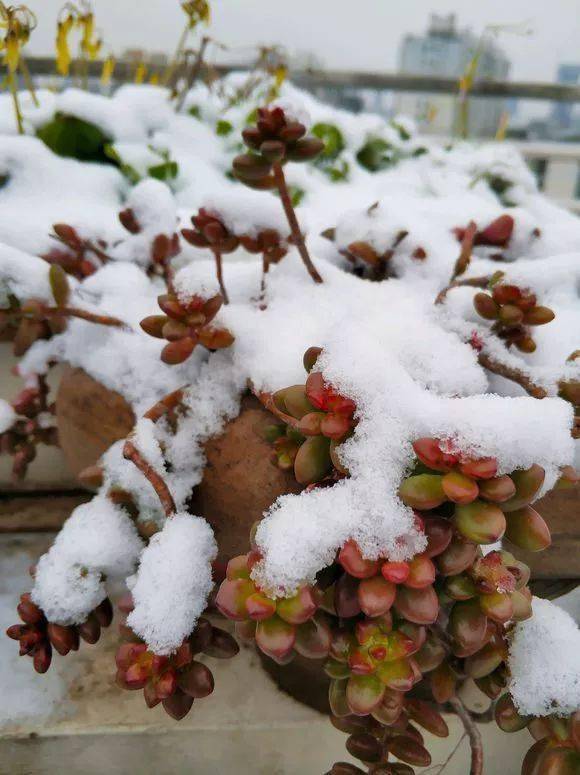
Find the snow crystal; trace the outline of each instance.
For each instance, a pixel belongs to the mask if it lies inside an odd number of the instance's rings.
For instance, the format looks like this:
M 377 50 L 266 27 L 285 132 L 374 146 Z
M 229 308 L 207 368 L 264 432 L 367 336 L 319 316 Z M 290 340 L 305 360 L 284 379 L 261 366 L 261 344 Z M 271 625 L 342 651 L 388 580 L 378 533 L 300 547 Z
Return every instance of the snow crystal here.
M 51 667 L 40 682 L 29 661 L 19 656 L 15 642 L 4 636 L 0 640 L 0 683 L 3 701 L 0 705 L 0 728 L 7 727 L 11 730 L 29 718 L 37 718 L 43 721 L 54 713 L 65 714 L 75 708 L 67 699 L 67 686 L 76 677 L 79 663 L 72 660 L 53 660 Z M 21 535 L 15 540 L 4 536 L 0 549 L 0 628 L 2 632 L 16 621 L 15 611 L 20 595 L 29 581 L 28 569 L 33 559 L 33 555 L 38 543 L 38 537 L 29 538 Z M 23 551 L 14 551 L 14 543 Z
M 16 419 L 17 416 L 13 408 L 10 403 L 3 399 L 0 399 L 0 434 L 3 433 L 10 428 Z
M 217 214 L 234 234 L 239 235 L 246 234 L 250 236 L 254 236 L 263 229 L 273 229 L 277 231 L 284 237 L 289 236 L 289 228 L 282 208 L 279 201 L 271 197 L 264 198 L 263 194 L 252 190 L 245 190 L 242 195 L 237 186 L 215 193 L 210 190 L 204 198 L 204 206 L 209 212 Z
M 55 223 L 69 223 L 85 237 L 112 241 L 123 234 L 117 215 L 127 185 L 119 171 L 110 165 L 93 164 L 56 156 L 37 137 L 3 137 L 0 146 L 0 210 L 0 241 L 24 251 L 40 255 L 59 245 L 49 236 Z
M 211 563 L 216 556 L 217 548 L 212 530 L 204 520 L 186 513 L 179 513 L 167 520 L 163 530 L 154 536 L 142 554 L 138 572 L 129 582 L 135 606 L 127 620 L 128 625 L 147 642 L 149 648 L 158 654 L 168 654 L 177 649 L 194 628 L 198 618 L 205 607 L 205 601 L 212 587 Z
M 33 298 L 45 301 L 52 301 L 53 299 L 48 277 L 48 265 L 42 260 L 10 246 L 0 243 L 0 308 L 9 306 L 8 296 L 13 295 L 22 300 Z
M 580 706 L 580 630 L 571 616 L 556 605 L 546 600 L 534 598 L 532 603 L 533 617 L 517 624 L 511 639 L 509 651 L 509 665 L 511 677 L 509 690 L 520 713 L 537 716 L 554 715 L 564 716 L 576 712 Z
M 77 507 L 65 524 L 48 553 L 39 560 L 36 570 L 32 598 L 43 610 L 50 621 L 65 624 L 80 623 L 106 597 L 105 577 L 124 577 L 134 569 L 142 546 L 134 525 L 124 510 L 103 496 L 98 496 L 89 502 Z

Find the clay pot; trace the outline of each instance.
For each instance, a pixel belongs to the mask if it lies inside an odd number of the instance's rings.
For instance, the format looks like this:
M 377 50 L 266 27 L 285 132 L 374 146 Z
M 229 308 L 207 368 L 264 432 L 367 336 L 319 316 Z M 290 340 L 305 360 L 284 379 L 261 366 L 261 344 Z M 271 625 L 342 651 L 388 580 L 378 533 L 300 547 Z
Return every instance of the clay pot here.
M 225 560 L 248 551 L 250 529 L 268 507 L 283 493 L 297 493 L 301 489 L 292 475 L 273 466 L 270 461 L 271 447 L 258 433 L 259 427 L 272 423 L 272 417 L 253 396 L 243 396 L 240 415 L 228 424 L 223 434 L 207 442 L 205 449 L 207 463 L 202 483 L 194 490 L 189 505 L 190 511 L 207 519 L 214 530 L 219 548 L 219 559 Z M 68 464 L 75 475 L 88 466 L 95 464 L 112 443 L 127 436 L 134 425 L 134 415 L 130 407 L 122 396 L 106 388 L 80 369 L 68 369 L 63 376 L 57 395 L 56 412 L 61 446 Z
M 135 422 L 134 414 L 130 406 L 121 395 L 108 389 L 91 377 L 82 369 L 68 367 L 63 373 L 56 397 L 56 413 L 59 435 L 59 442 L 71 472 L 76 476 L 84 469 L 98 462 L 101 456 L 114 442 L 127 436 Z
M 570 488 L 554 490 L 534 504 L 534 508 L 540 513 L 549 526 L 552 538 L 552 545 L 542 552 L 532 553 L 515 547 L 513 550 L 518 558 L 530 566 L 533 579 L 580 579 L 580 520 L 577 516 L 580 502 L 580 484 Z
M 247 396 L 243 398 L 240 416 L 229 423 L 224 433 L 206 444 L 207 466 L 203 481 L 195 490 L 191 504 L 193 512 L 205 517 L 215 529 L 223 557 L 233 556 L 247 551 L 247 540 L 250 527 L 281 493 L 300 491 L 293 477 L 272 466 L 269 461 L 271 447 L 256 432 L 256 427 L 270 423 L 272 419 L 255 398 Z M 57 394 L 56 409 L 61 445 L 71 471 L 76 474 L 86 467 L 95 463 L 113 442 L 126 436 L 135 424 L 133 412 L 123 397 L 109 390 L 80 369 L 68 368 L 64 374 Z M 580 578 L 580 526 L 574 516 L 580 501 L 580 485 L 569 489 L 552 491 L 535 505 L 550 527 L 553 543 L 547 551 L 534 554 L 515 549 L 518 556 L 532 567 L 534 578 Z

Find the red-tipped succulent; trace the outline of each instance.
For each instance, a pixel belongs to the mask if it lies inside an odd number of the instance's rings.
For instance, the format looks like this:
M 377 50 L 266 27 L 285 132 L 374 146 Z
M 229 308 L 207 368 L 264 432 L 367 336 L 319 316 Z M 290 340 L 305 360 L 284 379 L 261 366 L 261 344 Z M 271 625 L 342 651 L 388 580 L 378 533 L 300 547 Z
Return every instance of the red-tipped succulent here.
M 235 339 L 227 329 L 214 326 L 212 322 L 217 314 L 223 302 L 222 296 L 218 294 L 208 299 L 196 295 L 185 301 L 181 301 L 174 293 L 167 293 L 158 297 L 159 306 L 165 314 L 146 317 L 139 325 L 148 335 L 168 341 L 161 353 L 161 359 L 168 364 L 180 364 L 189 357 L 199 343 L 212 351 L 230 346 Z
M 157 234 L 152 240 L 150 248 L 150 261 L 152 270 L 162 274 L 166 274 L 170 260 L 177 256 L 181 251 L 179 235 L 175 232 L 169 234 L 161 233 Z M 122 210 L 118 213 L 118 217 L 121 224 L 130 234 L 135 235 L 141 233 L 143 229 L 133 209 L 129 207 Z
M 271 428 L 271 437 L 275 450 L 273 461 L 283 469 L 293 468 L 296 479 L 300 484 L 311 485 L 321 482 L 335 470 L 340 475 L 348 474 L 339 458 L 337 448 L 352 432 L 356 425 L 356 405 L 352 400 L 342 395 L 331 385 L 326 382 L 321 373 L 312 370 L 321 349 L 313 346 L 304 355 L 305 369 L 310 372 L 304 385 L 294 385 L 277 391 L 272 398 L 276 413 L 287 425 Z
M 447 449 L 441 440 L 425 437 L 414 442 L 413 446 L 418 459 L 417 471 L 403 481 L 399 490 L 399 495 L 405 504 L 421 511 L 430 511 L 444 506 L 453 508 L 452 519 L 455 530 L 463 540 L 479 544 L 493 543 L 501 538 L 507 530 L 511 541 L 521 546 L 543 548 L 549 544 L 549 535 L 542 519 L 529 505 L 536 497 L 543 483 L 545 470 L 535 465 L 528 469 L 498 476 L 498 465 L 496 459 L 468 457 Z
M 54 406 L 47 403 L 48 389 L 45 379 L 38 379 L 36 385 L 24 388 L 12 402 L 12 406 L 17 416 L 10 428 L 0 434 L 0 454 L 7 454 L 13 457 L 12 473 L 15 479 L 20 480 L 25 477 L 29 464 L 35 459 L 38 445 L 58 446 L 58 432 L 56 427 L 48 422 L 48 418 L 54 414 Z
M 242 133 L 243 140 L 252 152 L 237 156 L 232 163 L 236 178 L 249 187 L 263 190 L 277 187 L 277 182 L 273 172 L 273 164 L 284 164 L 288 161 L 303 162 L 312 160 L 322 152 L 324 144 L 319 138 L 308 136 L 306 128 L 303 124 L 287 115 L 282 107 L 271 107 L 258 108 L 256 125 L 247 127 Z
M 495 707 L 495 720 L 501 730 L 508 733 L 516 732 L 527 728 L 535 741 L 525 756 L 522 767 L 522 773 L 542 775 L 552 773 L 570 775 L 580 771 L 580 709 L 566 717 L 558 716 L 537 717 L 521 715 L 510 696 L 507 692 L 500 697 Z
M 94 241 L 82 237 L 76 228 L 66 223 L 55 223 L 53 227 L 53 233 L 51 237 L 59 243 L 59 247 L 54 247 L 41 257 L 50 264 L 59 266 L 67 273 L 81 280 L 89 276 L 110 259 L 106 252 L 108 246 L 107 242 L 101 239 Z
M 176 720 L 180 720 L 186 716 L 196 699 L 203 699 L 214 691 L 214 680 L 211 670 L 202 662 L 194 658 L 201 653 L 222 659 L 234 657 L 240 650 L 234 638 L 225 631 L 215 627 L 206 618 L 201 618 L 191 634 L 174 653 L 167 655 L 158 655 L 148 649 L 146 644 L 138 640 L 131 631 L 124 627 L 124 631 L 132 641 L 119 646 L 116 657 L 117 671 L 116 681 L 121 688 L 132 690 L 143 690 L 145 702 L 150 709 L 161 703 L 166 713 Z
M 250 577 L 251 569 L 259 557 L 255 549 L 250 554 L 233 558 L 228 564 L 225 579 L 221 584 L 216 597 L 216 606 L 224 616 L 236 622 L 236 632 L 246 641 L 254 639 L 261 651 L 274 660 L 283 664 L 291 660 L 294 652 L 312 658 L 322 658 L 328 655 L 330 644 L 330 631 L 324 619 L 316 616 L 322 597 L 321 592 L 315 587 L 303 586 L 291 597 L 277 600 L 267 595 Z
M 92 611 L 84 622 L 78 625 L 61 625 L 48 622 L 41 608 L 32 602 L 29 592 L 21 595 L 17 610 L 23 624 L 15 624 L 8 628 L 7 634 L 11 639 L 19 641 L 21 656 L 27 655 L 32 657 L 35 672 L 44 673 L 49 669 L 52 659 L 53 649 L 63 657 L 71 651 L 78 651 L 80 638 L 91 645 L 100 639 L 101 629 L 109 626 L 113 617 L 113 608 L 107 597 Z
M 235 251 L 239 245 L 239 238 L 231 232 L 218 215 L 210 212 L 202 207 L 196 215 L 191 218 L 194 229 L 182 229 L 182 235 L 186 241 L 198 248 L 209 248 L 213 253 L 216 264 L 216 272 L 221 294 L 225 303 L 229 302 L 223 278 L 222 255 Z
M 513 345 L 523 352 L 533 352 L 536 348 L 536 344 L 532 336 L 530 327 L 547 324 L 553 320 L 555 316 L 553 311 L 545 306 L 538 305 L 536 295 L 527 289 L 522 289 L 516 285 L 505 283 L 500 280 L 492 284 L 490 292 L 478 292 L 474 298 L 474 306 L 479 315 L 486 320 L 493 321 L 492 331 L 504 341 L 508 347 Z
M 482 246 L 499 248 L 503 248 L 507 247 L 511 239 L 515 225 L 513 217 L 507 214 L 504 214 L 495 219 L 481 230 L 476 231 L 473 242 L 473 246 Z M 453 230 L 459 242 L 461 242 L 465 236 L 466 228 L 461 227 Z

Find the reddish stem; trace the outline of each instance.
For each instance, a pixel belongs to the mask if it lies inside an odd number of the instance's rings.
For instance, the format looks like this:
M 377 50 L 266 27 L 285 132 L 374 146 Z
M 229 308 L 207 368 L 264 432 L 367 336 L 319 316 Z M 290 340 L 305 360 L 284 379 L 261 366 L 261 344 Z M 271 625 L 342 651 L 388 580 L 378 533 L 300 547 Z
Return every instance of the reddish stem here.
M 169 488 L 164 480 L 145 459 L 135 446 L 132 441 L 128 440 L 124 443 L 123 452 L 124 459 L 131 460 L 147 479 L 153 487 L 158 497 L 167 517 L 173 516 L 176 511 L 176 506 L 172 495 Z
M 269 267 L 270 265 L 267 253 L 265 251 L 262 255 L 262 273 L 260 289 L 259 305 L 260 309 L 265 309 L 266 307 L 265 299 L 266 295 L 266 278 L 269 271 Z
M 324 281 L 316 269 L 311 259 L 304 240 L 291 200 L 282 166 L 279 162 L 273 163 L 273 173 L 277 187 L 292 235 L 292 240 L 296 247 L 309 274 L 315 283 L 321 284 Z
M 503 364 L 484 352 L 479 352 L 478 359 L 480 365 L 497 375 L 502 376 L 518 384 L 530 395 L 535 398 L 540 399 L 545 398 L 548 394 L 546 390 L 532 381 L 525 373 L 513 367 Z
M 471 715 L 461 700 L 457 696 L 450 698 L 449 702 L 452 707 L 461 720 L 469 738 L 471 749 L 471 760 L 470 775 L 483 775 L 483 747 L 481 734 Z
M 226 305 L 229 304 L 229 298 L 225 286 L 223 276 L 222 255 L 220 251 L 213 246 L 212 251 L 214 255 L 216 266 L 216 272 L 221 294 Z
M 155 423 L 163 416 L 173 410 L 181 403 L 186 387 L 183 387 L 165 396 L 161 399 L 143 415 L 144 418 L 150 420 Z
M 298 420 L 292 416 L 284 412 L 277 407 L 274 400 L 273 394 L 269 392 L 258 392 L 250 385 L 253 394 L 268 411 L 291 427 L 298 430 L 300 426 Z
M 55 308 L 46 308 L 42 311 L 52 316 L 53 315 L 78 318 L 90 322 L 110 327 L 129 328 L 125 322 L 111 316 L 95 313 L 75 307 L 57 307 Z
M 484 276 L 480 277 L 468 278 L 466 279 L 453 281 L 446 287 L 440 291 L 435 300 L 436 305 L 442 304 L 446 299 L 447 294 L 451 290 L 458 287 L 471 287 L 485 289 L 488 285 L 490 280 L 490 276 Z

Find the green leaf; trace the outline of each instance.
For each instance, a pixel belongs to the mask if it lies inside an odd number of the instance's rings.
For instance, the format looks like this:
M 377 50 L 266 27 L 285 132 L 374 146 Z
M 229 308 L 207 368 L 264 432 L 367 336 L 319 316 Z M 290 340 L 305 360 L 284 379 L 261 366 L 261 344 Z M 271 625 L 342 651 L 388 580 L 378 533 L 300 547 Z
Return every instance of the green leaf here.
M 350 166 L 346 160 L 344 160 L 332 166 L 323 167 L 323 171 L 329 178 L 333 182 L 339 182 L 347 179 L 349 174 Z
M 173 180 L 177 177 L 179 170 L 177 162 L 169 160 L 156 165 L 150 166 L 148 169 L 148 174 L 152 177 L 161 181 L 167 182 Z
M 64 269 L 58 265 L 54 264 L 50 266 L 49 273 L 49 281 L 51 289 L 56 305 L 60 307 L 65 306 L 69 298 L 70 290 L 68 279 Z
M 199 120 L 201 120 L 201 111 L 199 106 L 195 105 L 194 105 L 189 108 L 188 112 L 190 116 L 197 118 Z
M 257 108 L 254 108 L 247 116 L 245 121 L 246 125 L 253 124 L 255 124 L 257 120 L 258 116 Z
M 338 128 L 332 124 L 320 122 L 314 125 L 311 129 L 311 134 L 320 139 L 325 143 L 324 148 L 318 159 L 334 160 L 344 150 L 345 144 L 342 134 Z
M 111 143 L 111 139 L 96 125 L 71 115 L 56 113 L 51 121 L 38 128 L 36 134 L 54 153 L 60 156 L 72 158 L 82 161 L 105 163 L 111 163 L 111 159 L 106 155 L 105 146 Z
M 304 190 L 296 186 L 289 186 L 289 190 L 292 204 L 295 208 L 301 203 L 304 198 L 305 194 Z
M 406 141 L 410 140 L 411 136 L 407 129 L 402 125 L 398 122 L 394 120 L 391 120 L 390 124 L 398 133 L 401 140 Z
M 123 160 L 115 148 L 113 144 L 106 144 L 104 150 L 106 155 L 110 159 L 117 165 L 120 171 L 129 182 L 133 185 L 135 185 L 141 181 L 142 177 L 135 167 L 123 161 Z
M 378 137 L 371 137 L 362 147 L 358 152 L 356 157 L 359 164 L 369 171 L 374 172 L 380 171 L 388 168 L 394 165 L 399 159 L 399 154 L 396 148 L 390 142 Z
M 229 121 L 223 120 L 218 120 L 216 124 L 216 134 L 219 136 L 226 136 L 230 135 L 233 131 L 234 127 Z

